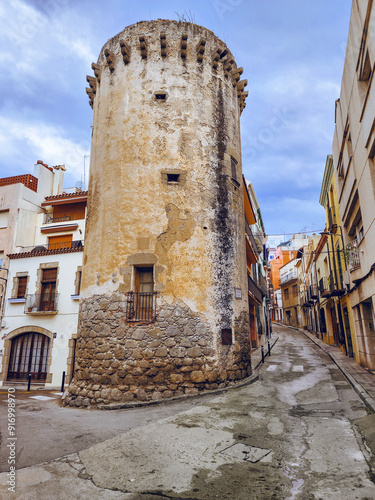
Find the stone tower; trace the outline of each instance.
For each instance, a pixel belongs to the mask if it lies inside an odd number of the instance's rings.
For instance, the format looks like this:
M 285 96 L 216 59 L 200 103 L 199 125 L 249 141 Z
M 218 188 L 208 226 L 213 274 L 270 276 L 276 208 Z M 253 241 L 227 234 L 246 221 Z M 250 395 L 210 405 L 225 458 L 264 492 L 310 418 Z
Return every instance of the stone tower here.
M 90 86 L 87 90 L 93 111 L 90 183 L 78 336 L 76 344 L 74 376 L 65 403 L 77 406 L 90 406 L 117 402 L 162 399 L 224 386 L 251 373 L 240 133 L 240 116 L 245 104 L 247 81 L 239 79 L 242 73 L 227 46 L 209 30 L 191 23 L 159 20 L 130 25 L 105 44 L 93 69 L 95 76 L 86 78 Z

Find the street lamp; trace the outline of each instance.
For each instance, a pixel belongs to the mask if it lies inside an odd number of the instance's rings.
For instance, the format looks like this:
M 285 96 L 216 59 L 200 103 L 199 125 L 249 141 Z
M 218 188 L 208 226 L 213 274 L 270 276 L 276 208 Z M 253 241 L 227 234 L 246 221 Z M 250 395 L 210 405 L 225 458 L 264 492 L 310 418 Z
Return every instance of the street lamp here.
M 319 234 L 324 235 L 329 235 L 331 236 L 332 248 L 333 248 L 333 239 L 332 237 L 335 236 L 339 235 L 341 239 L 342 244 L 342 248 L 340 251 L 344 252 L 344 248 L 345 248 L 343 236 L 341 227 L 342 226 L 334 224 L 336 225 L 333 225 L 333 228 L 337 229 L 341 229 L 339 233 L 335 233 L 327 231 L 324 231 Z M 344 255 L 345 269 L 346 271 L 347 269 L 347 264 L 345 256 Z

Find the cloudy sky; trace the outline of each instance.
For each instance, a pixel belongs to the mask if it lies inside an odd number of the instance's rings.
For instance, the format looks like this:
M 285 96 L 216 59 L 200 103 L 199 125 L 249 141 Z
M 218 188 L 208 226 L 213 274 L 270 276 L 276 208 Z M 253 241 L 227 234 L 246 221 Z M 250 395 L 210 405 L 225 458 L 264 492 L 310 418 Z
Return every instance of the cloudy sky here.
M 91 63 L 96 61 L 103 43 L 127 26 L 142 20 L 162 18 L 178 20 L 178 14 L 210 29 L 228 45 L 248 82 L 249 97 L 241 119 L 244 175 L 254 184 L 268 234 L 323 230 L 324 226 L 324 212 L 318 201 L 326 157 L 331 151 L 334 126 L 334 102 L 339 96 L 351 6 L 351 0 L 142 0 L 2 0 L 0 4 L 0 41 L 1 47 L 0 70 L 0 177 L 32 172 L 36 160 L 42 160 L 50 165 L 65 164 L 67 168 L 66 187 L 73 185 L 84 178 L 84 156 L 90 154 L 90 140 L 92 113 L 85 91 L 87 74 L 92 74 Z M 86 158 L 86 180 L 89 163 Z

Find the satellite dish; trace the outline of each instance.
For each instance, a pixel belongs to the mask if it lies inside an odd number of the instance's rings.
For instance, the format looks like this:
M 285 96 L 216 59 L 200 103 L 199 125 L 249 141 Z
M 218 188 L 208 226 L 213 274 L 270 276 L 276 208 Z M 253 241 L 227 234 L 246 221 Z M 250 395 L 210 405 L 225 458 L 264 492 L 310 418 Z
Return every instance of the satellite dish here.
M 75 188 L 76 188 L 81 191 L 85 190 L 85 186 L 83 182 L 81 181 L 79 181 L 75 183 Z

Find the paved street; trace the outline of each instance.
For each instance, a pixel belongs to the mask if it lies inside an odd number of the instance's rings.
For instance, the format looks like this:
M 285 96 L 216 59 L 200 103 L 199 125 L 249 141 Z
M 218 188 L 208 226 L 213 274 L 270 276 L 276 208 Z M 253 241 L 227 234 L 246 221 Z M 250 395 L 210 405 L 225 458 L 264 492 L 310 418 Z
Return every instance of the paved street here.
M 260 380 L 218 395 L 149 408 L 100 412 L 57 408 L 50 400 L 45 410 L 39 401 L 40 426 L 42 430 L 54 425 L 54 407 L 56 417 L 60 411 L 71 416 L 71 425 L 86 425 L 87 434 L 102 425 L 104 439 L 98 439 L 98 433 L 93 432 L 86 449 L 55 460 L 60 454 L 49 453 L 46 463 L 25 468 L 17 472 L 17 493 L 8 498 L 27 499 L 123 499 L 140 500 L 169 498 L 250 500 L 255 499 L 347 500 L 375 498 L 375 486 L 371 480 L 374 418 L 330 357 L 301 332 L 277 325 L 279 339 L 265 363 L 259 367 Z M 52 450 L 61 437 L 57 426 L 48 436 L 48 447 Z M 4 472 L 0 477 L 0 498 L 7 498 L 7 477 Z M 35 419 L 33 424 L 36 435 L 33 448 L 37 448 L 41 435 Z

